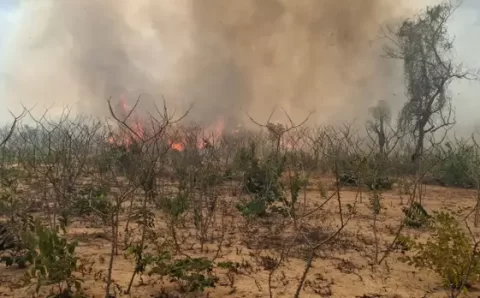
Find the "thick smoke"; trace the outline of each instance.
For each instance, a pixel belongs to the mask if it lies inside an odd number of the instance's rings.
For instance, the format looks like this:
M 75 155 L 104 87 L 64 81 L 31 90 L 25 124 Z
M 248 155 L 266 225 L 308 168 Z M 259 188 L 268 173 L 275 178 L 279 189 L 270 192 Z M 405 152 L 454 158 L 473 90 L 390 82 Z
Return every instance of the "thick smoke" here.
M 106 115 L 106 98 L 117 99 L 125 94 L 132 102 L 142 93 L 147 100 L 159 101 L 164 96 L 171 106 L 181 110 L 194 103 L 191 118 L 208 124 L 222 117 L 228 122 L 244 120 L 247 113 L 264 122 L 274 107 L 282 107 L 296 119 L 304 117 L 308 111 L 315 110 L 314 121 L 346 120 L 362 114 L 373 103 L 390 95 L 394 71 L 393 63 L 381 58 L 380 28 L 412 14 L 413 1 L 379 0 L 179 0 L 155 0 L 47 1 L 30 0 L 22 4 L 20 26 L 8 42 L 6 73 L 8 78 L 3 93 L 12 104 L 71 106 L 80 111 Z

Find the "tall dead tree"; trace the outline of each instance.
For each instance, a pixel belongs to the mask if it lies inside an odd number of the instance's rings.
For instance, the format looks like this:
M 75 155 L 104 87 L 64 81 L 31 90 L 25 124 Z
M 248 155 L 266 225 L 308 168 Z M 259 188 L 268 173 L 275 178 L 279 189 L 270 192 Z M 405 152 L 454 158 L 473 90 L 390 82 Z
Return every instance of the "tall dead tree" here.
M 441 4 L 428 7 L 420 14 L 414 18 L 404 21 L 389 37 L 393 44 L 385 49 L 388 57 L 403 60 L 407 100 L 400 113 L 399 124 L 402 131 L 412 135 L 414 142 L 414 152 L 411 159 L 419 170 L 420 160 L 424 152 L 425 139 L 441 129 L 446 131 L 453 126 L 455 122 L 450 97 L 448 90 L 450 83 L 455 79 L 468 78 L 468 73 L 462 70 L 461 65 L 454 62 L 452 53 L 453 45 L 453 39 L 448 36 L 447 23 L 456 7 L 450 3 L 446 2 Z

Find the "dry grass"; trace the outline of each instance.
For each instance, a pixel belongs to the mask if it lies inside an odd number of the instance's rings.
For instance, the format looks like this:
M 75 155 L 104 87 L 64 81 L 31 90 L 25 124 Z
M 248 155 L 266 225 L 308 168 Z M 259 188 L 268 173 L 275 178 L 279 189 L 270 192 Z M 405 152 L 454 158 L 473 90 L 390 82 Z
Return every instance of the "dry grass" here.
M 439 288 L 440 280 L 429 272 L 417 270 L 399 261 L 400 251 L 396 251 L 380 266 L 371 266 L 374 250 L 374 239 L 371 212 L 368 206 L 368 194 L 364 192 L 362 201 L 357 203 L 357 212 L 340 236 L 334 241 L 319 250 L 300 297 L 427 297 L 445 297 L 444 292 Z M 224 222 L 216 225 L 217 232 L 225 231 L 218 259 L 250 264 L 251 268 L 235 277 L 234 289 L 230 288 L 225 270 L 214 269 L 220 280 L 217 287 L 206 292 L 205 297 L 269 297 L 268 290 L 268 258 L 279 254 L 280 245 L 293 236 L 284 230 L 283 234 L 276 233 L 275 227 L 266 222 L 246 227 L 245 221 L 234 209 L 231 198 L 225 197 L 225 202 L 231 202 Z M 92 225 L 89 221 L 77 220 L 69 227 L 67 237 L 79 240 L 78 253 L 85 268 L 81 276 L 85 281 L 84 288 L 89 297 L 104 297 L 105 280 L 111 246 L 108 229 L 99 225 Z M 113 276 L 117 297 L 158 297 L 162 290 L 174 288 L 167 282 L 145 275 L 135 280 L 131 296 L 123 294 L 132 274 L 134 263 L 119 250 L 119 255 L 115 257 Z M 274 297 L 292 297 L 305 266 L 305 253 L 303 240 L 299 238 L 293 247 L 289 257 L 274 274 L 272 281 Z M 468 190 L 428 186 L 424 206 L 428 211 L 448 209 L 454 211 L 470 209 L 475 205 L 475 193 Z M 391 241 L 403 215 L 399 192 L 395 189 L 384 193 L 383 204 L 384 208 L 378 218 L 378 234 L 383 251 Z M 312 241 L 319 241 L 335 227 L 337 201 L 330 201 L 316 217 L 309 218 L 301 228 Z M 1 266 L 0 271 L 0 297 L 32 297 L 34 287 L 22 287 L 23 270 Z M 201 252 L 191 227 L 186 226 L 180 234 L 182 252 L 191 256 L 206 256 L 213 258 L 218 250 L 218 241 L 211 241 Z M 168 229 L 162 214 L 158 211 L 155 231 L 159 236 L 157 240 L 162 241 L 162 235 L 169 235 Z M 313 208 L 324 200 L 314 188 L 314 182 L 307 194 L 308 208 Z M 353 190 L 345 190 L 341 192 L 343 205 L 352 204 L 357 193 Z M 405 233 L 422 237 L 428 233 L 424 231 L 407 229 Z M 470 297 L 477 297 L 480 293 L 474 289 L 470 293 Z M 119 238 L 123 239 L 123 227 Z M 476 229 L 474 233 L 479 234 L 480 230 Z M 46 294 L 47 287 L 41 296 Z

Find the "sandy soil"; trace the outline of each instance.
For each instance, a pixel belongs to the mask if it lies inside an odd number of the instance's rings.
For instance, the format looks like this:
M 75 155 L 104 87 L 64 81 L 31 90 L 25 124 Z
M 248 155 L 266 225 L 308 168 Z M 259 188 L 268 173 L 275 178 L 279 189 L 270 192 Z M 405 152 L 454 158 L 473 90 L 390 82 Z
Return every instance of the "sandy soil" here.
M 439 286 L 439 279 L 432 272 L 420 271 L 399 261 L 400 251 L 393 252 L 386 262 L 379 266 L 370 266 L 375 250 L 371 211 L 368 207 L 368 194 L 364 193 L 362 199 L 357 198 L 356 213 L 342 233 L 333 243 L 320 248 L 309 272 L 306 283 L 301 293 L 301 297 L 388 297 L 447 297 Z M 275 233 L 275 227 L 268 228 L 255 226 L 245 227 L 244 221 L 239 215 L 228 215 L 225 221 L 217 225 L 226 228 L 226 232 L 218 260 L 245 262 L 253 265 L 251 271 L 235 277 L 234 290 L 229 286 L 225 271 L 215 268 L 215 272 L 220 279 L 216 288 L 208 290 L 205 295 L 212 298 L 221 297 L 269 297 L 268 284 L 268 271 L 263 268 L 258 260 L 265 256 L 279 257 L 281 249 L 273 249 L 276 239 L 286 239 Z M 86 220 L 77 220 L 68 230 L 68 238 L 80 240 L 78 252 L 86 269 L 85 275 L 78 274 L 85 280 L 84 289 L 89 297 L 104 297 L 105 279 L 110 249 L 109 230 L 101 225 L 94 225 Z M 130 280 L 134 266 L 133 261 L 125 256 L 121 250 L 114 260 L 113 275 L 117 297 L 167 297 L 159 294 L 162 288 L 170 289 L 175 286 L 166 283 L 162 283 L 158 277 L 143 276 L 135 279 L 131 295 L 122 294 Z M 289 259 L 281 265 L 272 277 L 272 287 L 273 297 L 293 297 L 299 280 L 305 267 L 305 251 L 295 248 L 291 250 Z M 428 186 L 424 205 L 429 212 L 435 210 L 448 210 L 456 211 L 474 207 L 475 191 Z M 383 204 L 384 208 L 378 218 L 378 235 L 381 246 L 380 255 L 384 253 L 386 245 L 391 242 L 403 214 L 399 190 L 395 189 L 384 194 Z M 24 273 L 22 269 L 6 268 L 2 265 L 0 269 L 0 297 L 32 297 L 35 286 L 25 287 L 20 281 Z M 334 230 L 338 222 L 338 202 L 333 200 L 324 206 L 323 210 L 305 223 L 313 237 L 324 231 Z M 182 245 L 183 253 L 193 256 L 214 256 L 218 246 L 214 243 L 207 245 L 201 253 L 198 243 L 192 247 L 186 244 L 194 238 L 192 230 L 188 228 L 182 231 L 185 245 Z M 342 205 L 345 210 L 355 202 L 356 192 L 352 189 L 342 191 Z M 313 208 L 324 201 L 319 192 L 312 190 L 307 193 L 308 208 Z M 162 215 L 158 213 L 155 231 L 160 235 L 167 233 L 167 226 L 161 221 Z M 427 234 L 423 231 L 406 229 L 404 234 L 417 235 Z M 479 297 L 480 293 L 474 289 L 469 293 L 470 297 Z M 44 298 L 47 294 L 46 288 L 39 296 Z M 479 234 L 480 230 L 476 229 L 474 233 Z M 404 195 L 403 202 L 408 199 Z

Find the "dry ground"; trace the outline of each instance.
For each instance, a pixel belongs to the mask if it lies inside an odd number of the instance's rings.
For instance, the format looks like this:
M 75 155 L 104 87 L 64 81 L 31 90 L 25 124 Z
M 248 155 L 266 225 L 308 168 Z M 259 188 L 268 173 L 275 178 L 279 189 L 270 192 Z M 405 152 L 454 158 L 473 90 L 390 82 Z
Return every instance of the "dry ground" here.
M 369 265 L 374 252 L 371 212 L 368 208 L 368 194 L 364 194 L 361 202 L 357 203 L 357 213 L 349 223 L 341 237 L 333 244 L 320 250 L 307 279 L 301 297 L 419 297 L 447 297 L 439 287 L 439 279 L 429 272 L 417 270 L 399 261 L 400 252 L 394 252 L 383 265 L 374 268 Z M 208 290 L 208 297 L 269 297 L 268 288 L 268 272 L 255 262 L 255 257 L 259 252 L 270 253 L 259 248 L 259 242 L 268 247 L 268 235 L 262 236 L 262 230 L 254 227 L 242 228 L 244 221 L 239 215 L 226 219 L 223 224 L 228 226 L 227 232 L 220 255 L 223 260 L 253 263 L 253 272 L 236 277 L 234 291 L 227 284 L 227 280 L 223 271 L 216 268 L 220 281 L 216 288 Z M 104 297 L 104 283 L 110 249 L 107 229 L 100 226 L 93 226 L 86 221 L 76 221 L 68 230 L 68 237 L 80 240 L 78 251 L 84 262 L 92 262 L 94 267 L 83 276 L 85 292 L 91 297 Z M 117 290 L 117 297 L 158 297 L 162 286 L 158 278 L 136 278 L 131 296 L 122 294 L 130 279 L 134 267 L 133 261 L 126 258 L 121 250 L 114 263 L 113 276 Z M 449 209 L 454 211 L 474 205 L 475 192 L 467 190 L 428 186 L 424 205 L 428 211 Z M 293 252 L 291 258 L 276 271 L 272 281 L 274 297 L 292 297 L 306 263 L 299 252 Z M 395 189 L 384 194 L 384 209 L 379 217 L 379 237 L 382 245 L 381 250 L 385 250 L 385 244 L 390 242 L 403 214 L 399 191 Z M 0 269 L 0 297 L 31 297 L 35 287 L 22 287 L 20 281 L 24 271 L 16 268 L 6 268 L 2 265 Z M 337 200 L 332 200 L 318 218 L 309 221 L 310 233 L 315 234 L 315 227 L 329 225 L 336 216 Z M 323 202 L 318 191 L 311 190 L 306 194 L 310 208 Z M 343 208 L 347 208 L 347 204 L 353 204 L 356 194 L 354 189 L 342 191 Z M 191 255 L 201 255 L 198 245 L 191 248 L 184 247 L 184 253 Z M 165 226 L 161 222 L 159 213 L 157 227 L 159 235 L 164 232 Z M 407 229 L 406 234 L 421 234 L 426 232 Z M 217 247 L 213 244 L 206 255 L 212 256 Z M 479 297 L 480 293 L 473 290 L 469 297 Z M 252 244 L 256 238 L 260 240 L 256 244 Z M 188 232 L 184 236 L 188 242 Z

